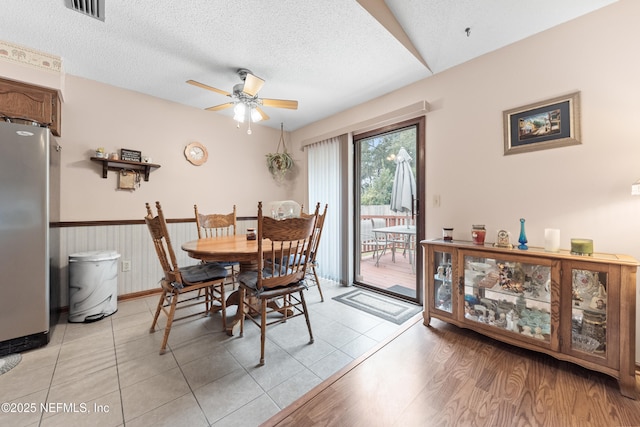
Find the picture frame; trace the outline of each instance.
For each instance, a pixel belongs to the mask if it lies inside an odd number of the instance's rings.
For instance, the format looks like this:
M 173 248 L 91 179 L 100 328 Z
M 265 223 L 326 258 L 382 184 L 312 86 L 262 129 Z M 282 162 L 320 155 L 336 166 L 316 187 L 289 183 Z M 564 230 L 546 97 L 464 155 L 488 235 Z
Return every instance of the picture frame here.
M 508 155 L 581 144 L 580 133 L 580 92 L 575 92 L 570 94 L 508 110 L 503 112 L 504 137 L 504 155 Z

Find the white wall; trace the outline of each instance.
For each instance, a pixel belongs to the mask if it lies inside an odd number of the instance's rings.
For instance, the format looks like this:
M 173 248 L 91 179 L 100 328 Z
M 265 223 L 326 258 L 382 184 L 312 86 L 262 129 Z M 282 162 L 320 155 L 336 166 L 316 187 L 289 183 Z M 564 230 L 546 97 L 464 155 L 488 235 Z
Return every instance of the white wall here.
M 128 219 L 140 219 L 145 215 L 144 202 L 160 200 L 168 218 L 184 218 L 193 216 L 193 204 L 197 203 L 207 212 L 228 212 L 235 203 L 239 216 L 256 216 L 258 201 L 290 199 L 301 200 L 303 194 L 296 185 L 294 177 L 279 186 L 267 171 L 265 154 L 276 150 L 281 130 L 254 125 L 252 135 L 247 135 L 245 127 L 238 129 L 233 121 L 225 116 L 189 107 L 72 76 L 67 76 L 62 121 L 62 137 L 59 142 L 63 147 L 61 184 L 62 188 L 61 221 Z M 117 190 L 117 173 L 109 172 L 107 179 L 101 179 L 101 165 L 89 160 L 97 147 L 103 147 L 110 152 L 118 152 L 122 147 L 141 151 L 162 167 L 151 172 L 150 179 L 134 192 Z M 204 165 L 196 167 L 187 162 L 183 155 L 184 147 L 192 141 L 202 142 L 208 149 L 209 159 Z
M 484 223 L 487 227 L 487 241 L 494 241 L 497 229 L 510 229 L 515 242 L 519 233 L 519 218 L 526 218 L 526 231 L 530 246 L 544 246 L 544 228 L 551 227 L 561 229 L 561 248 L 569 248 L 571 237 L 593 238 L 595 251 L 629 254 L 640 260 L 640 197 L 630 196 L 630 185 L 640 177 L 640 128 L 637 123 L 640 112 L 640 58 L 637 54 L 636 20 L 640 13 L 640 1 L 622 0 L 602 9 L 494 52 L 292 133 L 294 141 L 308 141 L 336 130 L 350 127 L 354 130 L 369 118 L 424 100 L 430 104 L 431 110 L 427 115 L 426 156 L 426 191 L 423 197 L 427 238 L 441 237 L 442 226 L 453 226 L 455 238 L 470 239 L 471 224 Z M 582 127 L 582 145 L 507 156 L 503 155 L 502 111 L 570 93 L 581 91 Z M 440 196 L 441 207 L 434 207 L 432 202 L 435 195 Z M 635 358 L 640 361 L 640 347 Z

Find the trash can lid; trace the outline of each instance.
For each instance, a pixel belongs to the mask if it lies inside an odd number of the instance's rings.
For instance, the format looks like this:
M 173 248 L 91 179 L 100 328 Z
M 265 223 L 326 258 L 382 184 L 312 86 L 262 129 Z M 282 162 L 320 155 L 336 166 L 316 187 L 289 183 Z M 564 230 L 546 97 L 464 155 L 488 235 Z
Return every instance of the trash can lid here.
M 102 251 L 91 251 L 74 253 L 69 255 L 69 262 L 85 262 L 100 261 L 113 260 L 118 258 L 121 256 L 114 250 L 104 250 Z

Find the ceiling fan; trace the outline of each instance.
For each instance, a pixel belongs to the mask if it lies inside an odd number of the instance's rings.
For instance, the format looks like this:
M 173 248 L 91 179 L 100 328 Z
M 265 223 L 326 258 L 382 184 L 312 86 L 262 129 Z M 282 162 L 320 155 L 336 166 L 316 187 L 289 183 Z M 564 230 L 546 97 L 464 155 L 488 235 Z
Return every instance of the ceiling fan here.
M 248 111 L 250 122 L 256 122 L 262 120 L 267 120 L 270 118 L 259 106 L 292 109 L 297 109 L 298 105 L 298 101 L 290 100 L 259 98 L 258 93 L 264 84 L 264 80 L 256 76 L 249 70 L 243 68 L 241 68 L 236 71 L 242 82 L 234 85 L 232 93 L 189 79 L 186 83 L 230 97 L 232 101 L 222 104 L 206 108 L 209 111 L 217 111 L 233 107 L 234 109 L 234 118 L 238 123 L 243 122 Z

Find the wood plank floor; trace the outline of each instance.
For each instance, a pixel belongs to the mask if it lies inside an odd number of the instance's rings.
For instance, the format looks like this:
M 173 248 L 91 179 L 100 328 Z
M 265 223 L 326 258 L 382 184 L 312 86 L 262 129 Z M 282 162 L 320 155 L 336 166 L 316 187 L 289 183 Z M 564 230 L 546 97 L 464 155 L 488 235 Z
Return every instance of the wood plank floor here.
M 432 318 L 430 327 L 423 326 L 421 315 L 400 334 L 380 348 L 366 355 L 324 382 L 290 406 L 266 422 L 264 426 L 539 426 L 640 426 L 640 401 L 621 396 L 615 379 L 544 355 L 510 346 Z M 640 388 L 640 377 L 635 378 Z
M 398 285 L 406 288 L 411 293 L 415 296 L 416 284 L 416 274 L 414 269 L 407 258 L 403 256 L 401 252 L 397 253 L 395 262 L 392 261 L 392 255 L 389 251 L 380 257 L 378 265 L 372 257 L 368 254 L 362 258 L 360 266 L 360 272 L 363 282 L 373 285 L 381 289 L 386 289 Z

